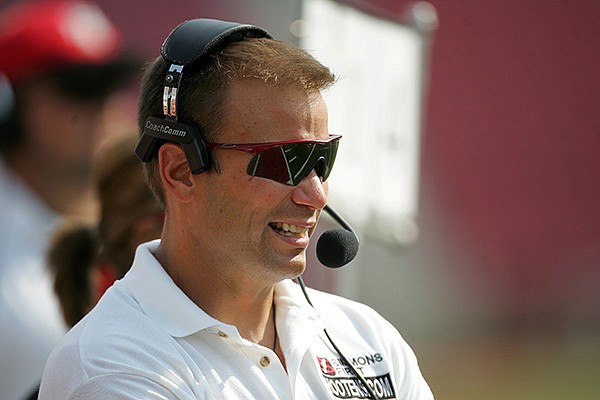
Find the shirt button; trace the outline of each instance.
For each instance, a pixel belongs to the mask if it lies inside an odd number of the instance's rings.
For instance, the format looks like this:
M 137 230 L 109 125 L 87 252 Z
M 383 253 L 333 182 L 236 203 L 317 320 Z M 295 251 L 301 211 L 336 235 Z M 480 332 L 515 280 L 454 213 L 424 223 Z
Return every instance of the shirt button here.
M 228 336 L 225 332 L 221 331 L 218 331 L 218 335 L 223 338 L 228 338 Z
M 260 360 L 260 364 L 262 367 L 266 367 L 270 364 L 270 360 L 269 357 L 265 356 L 262 356 Z

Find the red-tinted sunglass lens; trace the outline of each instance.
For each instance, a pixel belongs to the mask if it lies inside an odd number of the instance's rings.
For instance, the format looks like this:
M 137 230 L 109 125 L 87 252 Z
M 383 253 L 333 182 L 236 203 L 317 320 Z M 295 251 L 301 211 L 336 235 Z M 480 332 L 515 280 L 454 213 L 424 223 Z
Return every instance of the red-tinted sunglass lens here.
M 282 183 L 289 183 L 290 179 L 287 162 L 282 147 L 280 146 L 265 150 L 255 155 L 249 163 L 247 171 L 249 175 L 265 178 Z

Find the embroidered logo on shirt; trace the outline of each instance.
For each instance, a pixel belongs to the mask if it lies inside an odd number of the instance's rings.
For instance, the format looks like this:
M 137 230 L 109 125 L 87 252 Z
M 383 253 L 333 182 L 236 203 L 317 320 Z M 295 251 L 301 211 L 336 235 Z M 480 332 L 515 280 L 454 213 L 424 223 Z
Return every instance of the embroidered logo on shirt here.
M 327 386 L 332 394 L 337 398 L 344 399 L 365 399 L 369 398 L 369 394 L 358 379 L 354 375 L 352 371 L 341 359 L 335 358 L 330 359 L 323 357 L 317 357 L 317 361 Z M 370 376 L 362 375 L 370 388 L 377 394 L 380 399 L 395 399 L 395 391 L 392 380 L 389 373 L 376 376 Z M 382 362 L 384 358 L 378 353 L 371 355 L 367 355 L 349 359 L 355 368 L 362 374 L 364 373 L 364 367 Z
M 322 372 L 324 376 L 335 376 L 336 374 L 335 370 L 332 365 L 330 361 L 328 359 L 320 357 L 317 357 Z

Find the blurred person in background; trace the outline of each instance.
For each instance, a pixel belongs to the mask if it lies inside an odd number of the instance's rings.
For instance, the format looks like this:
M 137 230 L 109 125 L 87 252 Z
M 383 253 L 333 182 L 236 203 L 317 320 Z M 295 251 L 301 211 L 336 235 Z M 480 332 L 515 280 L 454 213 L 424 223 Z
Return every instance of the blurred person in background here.
M 66 330 L 52 286 L 52 278 L 44 263 L 48 241 L 62 216 L 75 215 L 92 220 L 96 218 L 96 206 L 92 181 L 92 163 L 105 134 L 103 122 L 107 104 L 112 95 L 135 75 L 138 67 L 131 57 L 123 53 L 121 35 L 95 4 L 79 1 L 15 2 L 0 13 L 0 210 L 0 341 L 0 400 L 19 400 L 28 395 L 37 385 L 50 350 Z
M 140 163 L 134 153 L 137 136 L 131 136 L 106 147 L 98 166 L 96 184 L 100 206 L 100 220 L 97 225 L 81 224 L 76 221 L 67 221 L 58 230 L 50 245 L 48 265 L 55 274 L 54 289 L 59 299 L 63 315 L 67 324 L 72 327 L 90 310 L 109 286 L 117 279 L 121 279 L 131 265 L 134 257 L 135 250 L 139 244 L 160 237 L 163 220 L 163 212 L 157 200 L 146 184 Z

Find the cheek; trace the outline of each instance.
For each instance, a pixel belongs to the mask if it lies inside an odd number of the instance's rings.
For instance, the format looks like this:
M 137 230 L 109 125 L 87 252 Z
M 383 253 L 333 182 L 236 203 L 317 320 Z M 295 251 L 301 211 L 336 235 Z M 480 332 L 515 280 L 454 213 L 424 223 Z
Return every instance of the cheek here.
M 233 221 L 244 229 L 255 228 L 257 224 L 264 224 L 265 220 L 269 220 L 269 216 L 284 200 L 288 193 L 288 187 L 273 181 L 248 175 L 246 169 L 252 155 L 231 151 L 221 151 L 217 156 L 216 162 L 219 167 L 219 172 L 211 172 L 207 180 L 205 198 L 209 201 L 211 212 L 223 222 L 215 221 L 216 224 L 229 223 Z
M 244 190 L 247 184 L 245 174 L 237 168 L 233 168 L 222 158 L 219 162 L 219 172 L 211 171 L 207 173 L 204 197 L 206 206 L 204 218 L 211 221 L 217 229 L 230 225 L 237 219 L 243 218 L 244 214 L 247 214 L 246 205 L 251 195 Z
M 270 215 L 280 201 L 272 188 L 273 184 L 263 179 L 251 177 L 245 174 L 221 180 L 222 184 L 214 186 L 210 189 L 213 193 L 207 193 L 207 198 L 210 203 L 207 217 L 211 219 L 216 229 L 229 231 L 255 232 L 259 231 L 270 222 Z

